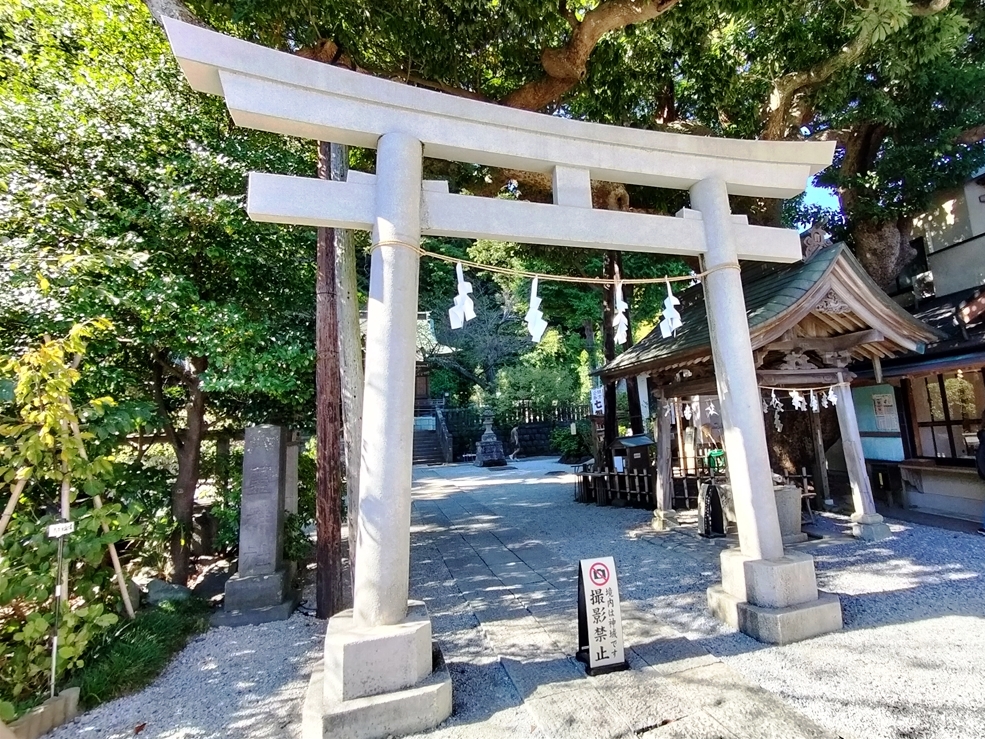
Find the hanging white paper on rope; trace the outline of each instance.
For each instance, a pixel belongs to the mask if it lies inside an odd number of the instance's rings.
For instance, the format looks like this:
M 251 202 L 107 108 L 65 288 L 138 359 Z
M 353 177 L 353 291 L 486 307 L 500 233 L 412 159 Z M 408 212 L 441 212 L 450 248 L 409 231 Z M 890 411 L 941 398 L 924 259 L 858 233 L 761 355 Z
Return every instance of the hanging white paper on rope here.
M 464 280 L 463 267 L 461 263 L 456 264 L 456 271 L 458 283 L 458 293 L 454 299 L 454 306 L 448 310 L 450 323 L 452 329 L 458 329 L 463 327 L 464 323 L 475 318 L 474 305 L 472 300 L 468 295 L 473 292 L 471 283 Z
M 709 400 L 707 407 L 705 408 L 705 412 L 709 419 L 713 416 L 718 415 L 718 412 L 715 407 L 713 402 Z
M 819 402 L 818 398 L 813 389 L 810 389 L 810 405 L 811 411 L 815 413 L 819 413 Z
M 774 427 L 777 432 L 781 432 L 783 428 L 782 422 L 780 418 L 781 409 L 774 409 Z
M 682 415 L 686 420 L 690 421 L 692 417 L 692 409 L 690 403 L 684 403 L 682 411 Z
M 796 390 L 790 390 L 789 394 L 791 398 L 792 404 L 795 410 L 806 411 L 808 406 L 806 400 L 800 391 Z
M 615 284 L 613 293 L 614 297 L 614 313 L 612 325 L 615 330 L 614 340 L 616 344 L 621 345 L 625 344 L 627 340 L 628 320 L 626 313 L 628 306 L 623 297 L 622 283 L 618 281 Z
M 827 395 L 829 403 L 833 406 L 836 406 L 838 401 L 837 395 L 835 394 L 834 387 L 830 387 L 828 391 L 828 395 Z
M 666 280 L 667 297 L 664 302 L 664 306 L 663 317 L 660 323 L 661 334 L 663 338 L 668 338 L 672 335 L 676 335 L 676 331 L 682 326 L 682 322 L 681 317 L 675 306 L 679 305 L 680 301 L 673 295 L 670 281 Z
M 526 322 L 533 341 L 539 343 L 549 324 L 543 318 L 543 314 L 539 308 L 542 301 L 537 294 L 538 286 L 538 278 L 534 277 L 532 281 L 531 286 L 529 309 L 525 317 Z
M 770 407 L 772 408 L 778 413 L 783 412 L 782 401 L 777 397 L 775 389 L 771 391 Z

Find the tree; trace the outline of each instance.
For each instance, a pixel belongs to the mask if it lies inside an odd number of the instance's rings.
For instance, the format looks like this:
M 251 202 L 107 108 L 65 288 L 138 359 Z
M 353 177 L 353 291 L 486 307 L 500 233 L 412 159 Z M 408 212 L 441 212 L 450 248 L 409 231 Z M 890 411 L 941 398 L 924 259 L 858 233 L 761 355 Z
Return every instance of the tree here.
M 905 217 L 925 205 L 924 186 L 958 182 L 977 159 L 985 131 L 985 114 L 974 97 L 981 68 L 982 12 L 978 3 L 953 0 L 798 0 L 790 2 L 635 0 L 487 3 L 336 0 L 302 8 L 295 1 L 224 0 L 189 3 L 194 15 L 250 39 L 316 59 L 442 91 L 522 108 L 635 127 L 773 140 L 833 137 L 843 149 L 826 183 L 837 182 L 847 222 L 845 232 L 869 271 L 885 285 L 907 260 Z M 760 222 L 780 225 L 782 214 L 777 202 L 745 202 L 742 207 Z M 530 181 L 528 173 L 507 173 L 515 179 Z M 879 171 L 884 158 L 893 162 L 884 174 Z M 894 186 L 902 179 L 918 188 Z
M 257 168 L 308 174 L 314 171 L 313 153 L 301 142 L 234 128 L 222 103 L 193 93 L 184 85 L 162 33 L 143 7 L 119 0 L 84 3 L 75 0 L 12 0 L 0 7 L 0 32 L 5 40 L 0 61 L 0 178 L 7 185 L 0 195 L 0 256 L 15 267 L 0 278 L 0 343 L 8 349 L 25 345 L 32 338 L 92 317 L 109 316 L 115 331 L 95 339 L 88 347 L 96 369 L 87 376 L 84 391 L 154 408 L 154 426 L 164 432 L 178 459 L 178 474 L 172 493 L 173 532 L 171 546 L 174 581 L 187 581 L 192 510 L 199 473 L 202 440 L 207 429 L 253 421 L 309 422 L 313 383 L 313 233 L 251 223 L 243 210 L 246 172 Z

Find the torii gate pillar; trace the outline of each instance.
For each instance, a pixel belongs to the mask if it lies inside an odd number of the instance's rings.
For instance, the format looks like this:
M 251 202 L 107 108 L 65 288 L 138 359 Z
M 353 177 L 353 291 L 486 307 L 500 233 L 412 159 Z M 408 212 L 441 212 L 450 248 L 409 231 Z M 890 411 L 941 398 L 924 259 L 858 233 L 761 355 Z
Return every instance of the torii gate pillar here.
M 452 713 L 451 677 L 432 645 L 431 622 L 423 601 L 408 601 L 411 515 L 412 450 L 406 434 L 413 425 L 419 259 L 417 251 L 421 234 L 422 142 L 406 134 L 396 132 L 383 135 L 378 141 L 375 213 L 367 327 L 358 531 L 350 539 L 358 555 L 352 608 L 330 618 L 325 642 L 323 670 L 312 677 L 305 703 L 302 725 L 303 739 L 382 737 L 412 733 L 433 728 Z
M 722 583 L 707 590 L 709 608 L 721 619 L 762 642 L 785 644 L 843 628 L 839 597 L 817 591 L 813 557 L 800 552 L 784 553 L 775 502 L 759 389 L 755 370 L 736 248 L 730 222 L 731 214 L 725 181 L 708 177 L 690 188 L 691 206 L 701 213 L 706 237 L 705 270 L 712 270 L 703 280 L 711 344 L 717 380 L 729 474 L 741 548 L 724 550 L 721 555 Z

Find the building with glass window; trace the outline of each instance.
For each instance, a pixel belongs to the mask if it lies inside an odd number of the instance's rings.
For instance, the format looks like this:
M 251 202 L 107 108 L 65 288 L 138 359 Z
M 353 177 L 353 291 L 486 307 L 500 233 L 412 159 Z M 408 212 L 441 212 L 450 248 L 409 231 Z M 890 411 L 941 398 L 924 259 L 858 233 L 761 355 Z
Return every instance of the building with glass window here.
M 912 270 L 901 279 L 893 299 L 947 337 L 926 347 L 923 354 L 911 354 L 885 360 L 876 366 L 856 369 L 859 381 L 853 391 L 863 446 L 876 496 L 893 505 L 970 520 L 981 520 L 985 502 L 985 483 L 978 477 L 974 462 L 985 404 L 985 171 L 961 187 L 940 194 L 934 209 L 914 219 L 914 246 L 919 253 Z

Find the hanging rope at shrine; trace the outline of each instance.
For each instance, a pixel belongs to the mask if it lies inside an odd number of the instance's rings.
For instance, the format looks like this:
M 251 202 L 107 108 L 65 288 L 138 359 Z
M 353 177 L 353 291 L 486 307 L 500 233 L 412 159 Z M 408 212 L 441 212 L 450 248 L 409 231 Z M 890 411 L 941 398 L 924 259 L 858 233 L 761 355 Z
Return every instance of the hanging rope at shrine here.
M 838 398 L 833 385 L 798 388 L 767 386 L 760 385 L 760 390 L 771 390 L 769 399 L 762 397 L 762 408 L 764 415 L 773 412 L 774 427 L 779 433 L 784 428 L 779 415 L 786 410 L 782 399 L 777 396 L 777 391 L 787 392 L 794 410 L 805 412 L 809 410 L 814 413 L 819 413 L 822 407 L 837 406 Z
M 618 283 L 625 285 L 645 285 L 678 282 L 696 282 L 715 272 L 727 270 L 741 270 L 738 263 L 717 265 L 701 272 L 697 272 L 682 276 L 666 276 L 651 278 L 609 278 L 551 274 L 486 264 L 430 251 L 402 241 L 388 240 L 377 242 L 371 246 L 371 251 L 381 246 L 402 246 L 424 257 L 461 265 L 477 270 L 531 279 L 536 278 L 540 281 L 551 281 L 608 286 Z
M 530 307 L 524 319 L 533 341 L 539 343 L 548 325 L 540 308 L 542 300 L 537 294 L 538 286 L 540 280 L 596 285 L 613 286 L 614 298 L 614 313 L 612 324 L 615 331 L 615 342 L 621 345 L 627 342 L 628 320 L 626 313 L 629 306 L 623 298 L 622 285 L 666 284 L 667 295 L 664 304 L 663 319 L 660 324 L 661 333 L 664 338 L 674 335 L 683 324 L 679 313 L 675 307 L 681 303 L 672 293 L 671 282 L 696 282 L 715 272 L 725 270 L 740 270 L 740 266 L 736 263 L 718 265 L 702 272 L 683 276 L 666 276 L 655 278 L 599 278 L 541 273 L 485 264 L 429 251 L 417 245 L 397 240 L 383 240 L 372 244 L 371 251 L 381 246 L 399 246 L 410 250 L 421 256 L 455 264 L 458 290 L 453 305 L 448 311 L 451 329 L 459 329 L 475 316 L 473 302 L 469 296 L 472 291 L 472 285 L 464 279 L 463 266 L 477 270 L 531 279 Z

